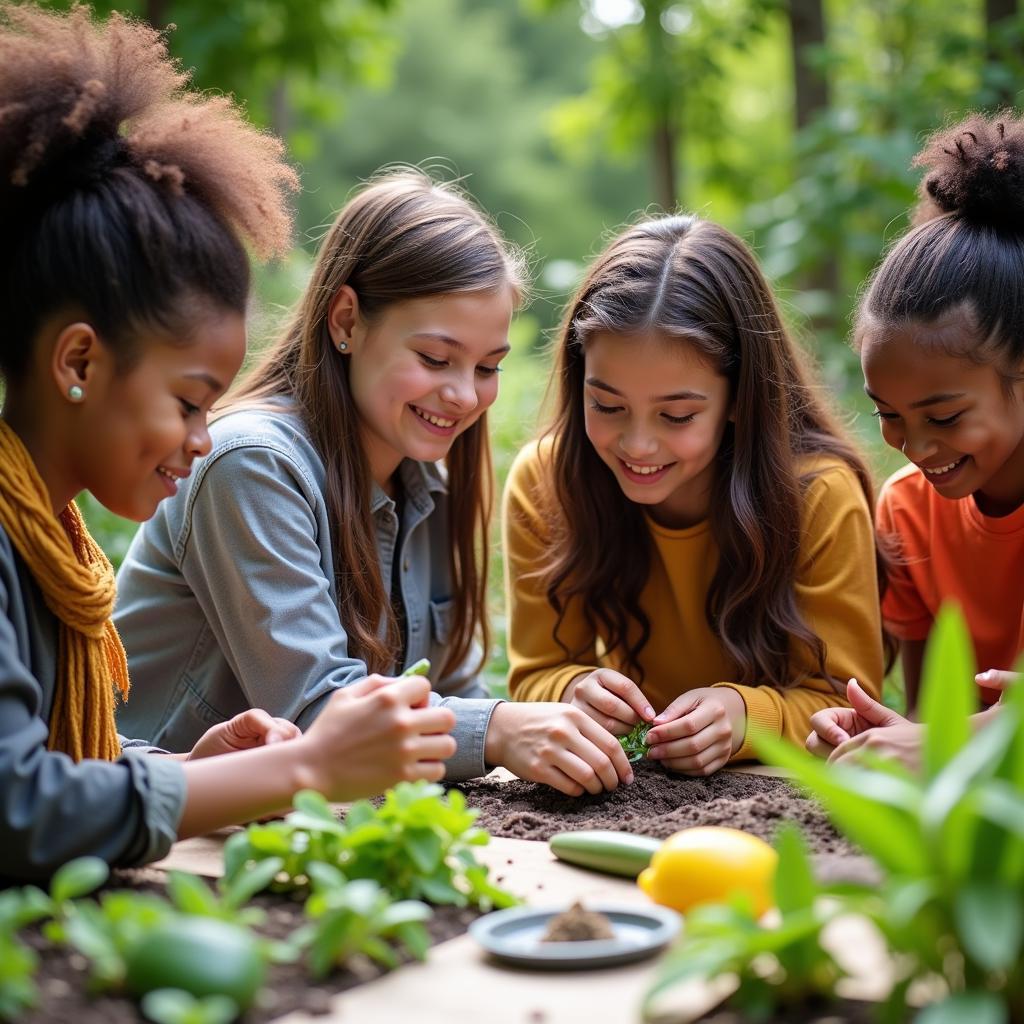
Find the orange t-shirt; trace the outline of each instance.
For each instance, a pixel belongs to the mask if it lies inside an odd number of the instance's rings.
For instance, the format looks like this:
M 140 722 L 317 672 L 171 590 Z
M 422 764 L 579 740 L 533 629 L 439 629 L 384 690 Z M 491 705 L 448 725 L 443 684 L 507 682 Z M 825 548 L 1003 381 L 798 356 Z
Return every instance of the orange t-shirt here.
M 885 627 L 899 639 L 925 640 L 942 601 L 955 600 L 962 607 L 974 645 L 979 670 L 1012 668 L 1024 645 L 1024 505 L 1005 517 L 984 516 L 971 496 L 953 501 L 940 496 L 916 466 L 908 466 L 894 474 L 883 486 L 878 503 L 877 528 L 881 536 L 895 538 L 896 562 L 890 567 L 889 585 L 881 606 Z

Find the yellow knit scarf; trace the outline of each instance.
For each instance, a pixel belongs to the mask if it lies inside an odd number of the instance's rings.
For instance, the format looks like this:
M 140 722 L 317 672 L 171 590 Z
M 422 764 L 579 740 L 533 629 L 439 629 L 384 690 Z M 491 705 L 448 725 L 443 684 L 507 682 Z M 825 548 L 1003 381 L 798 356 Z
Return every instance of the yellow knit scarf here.
M 124 649 L 111 619 L 115 596 L 114 568 L 90 535 L 74 501 L 55 519 L 46 487 L 22 442 L 6 423 L 0 419 L 0 523 L 40 587 L 47 605 L 60 621 L 57 678 L 49 729 L 48 748 L 65 752 L 77 761 L 87 757 L 114 760 L 121 755 L 114 714 L 115 689 L 126 699 L 130 687 Z

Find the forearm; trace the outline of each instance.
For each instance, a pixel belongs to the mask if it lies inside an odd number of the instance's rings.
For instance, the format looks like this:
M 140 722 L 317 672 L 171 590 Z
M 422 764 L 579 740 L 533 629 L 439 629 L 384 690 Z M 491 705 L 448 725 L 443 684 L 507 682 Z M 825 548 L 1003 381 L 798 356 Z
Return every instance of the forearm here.
M 178 839 L 200 835 L 229 825 L 251 820 L 289 806 L 295 793 L 304 788 L 319 789 L 314 762 L 308 751 L 308 740 L 297 739 L 292 741 L 184 763 L 182 767 L 186 777 L 186 799 L 178 831 Z

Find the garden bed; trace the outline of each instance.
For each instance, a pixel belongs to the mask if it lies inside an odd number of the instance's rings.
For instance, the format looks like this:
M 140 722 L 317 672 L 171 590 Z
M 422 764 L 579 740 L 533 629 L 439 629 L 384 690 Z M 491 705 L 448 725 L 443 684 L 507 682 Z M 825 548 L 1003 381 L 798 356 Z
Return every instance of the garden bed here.
M 458 784 L 471 806 L 481 811 L 477 824 L 495 836 L 544 841 L 558 831 L 584 829 L 614 829 L 663 838 L 683 828 L 700 825 L 723 825 L 742 829 L 771 842 L 782 821 L 794 821 L 801 829 L 813 854 L 829 857 L 854 855 L 856 849 L 836 831 L 816 803 L 796 791 L 785 779 L 767 775 L 724 771 L 708 778 L 693 778 L 669 772 L 656 762 L 642 761 L 634 765 L 635 777 L 633 784 L 596 796 L 567 797 L 542 784 L 491 777 Z
M 135 1001 L 127 997 L 88 994 L 88 963 L 84 957 L 65 946 L 56 946 L 44 938 L 39 928 L 27 928 L 20 937 L 39 954 L 40 962 L 36 979 L 41 993 L 38 1007 L 19 1016 L 19 1024 L 137 1024 L 145 1019 Z M 323 979 L 313 979 L 304 963 L 271 965 L 259 1004 L 239 1019 L 245 1024 L 263 1024 L 295 1010 L 314 1015 L 329 1013 L 332 995 L 380 976 L 385 971 L 369 960 L 362 960 L 352 969 L 338 969 Z M 285 896 L 260 895 L 249 904 L 266 910 L 266 921 L 254 930 L 272 939 L 283 939 L 304 922 L 302 901 Z M 427 927 L 433 945 L 463 934 L 479 912 L 472 908 L 437 907 Z M 165 894 L 159 873 L 151 871 L 115 871 L 107 888 Z

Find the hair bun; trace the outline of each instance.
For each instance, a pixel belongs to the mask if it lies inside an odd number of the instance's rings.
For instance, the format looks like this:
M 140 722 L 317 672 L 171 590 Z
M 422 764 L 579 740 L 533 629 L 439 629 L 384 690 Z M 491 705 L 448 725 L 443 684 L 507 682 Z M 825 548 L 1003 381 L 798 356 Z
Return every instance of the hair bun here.
M 920 201 L 914 217 L 915 224 L 945 213 L 955 213 L 972 222 L 1015 230 L 1024 230 L 1024 120 L 1007 113 L 992 117 L 975 114 L 956 125 L 933 134 L 913 162 L 913 166 L 925 168 L 926 172 L 919 188 Z

